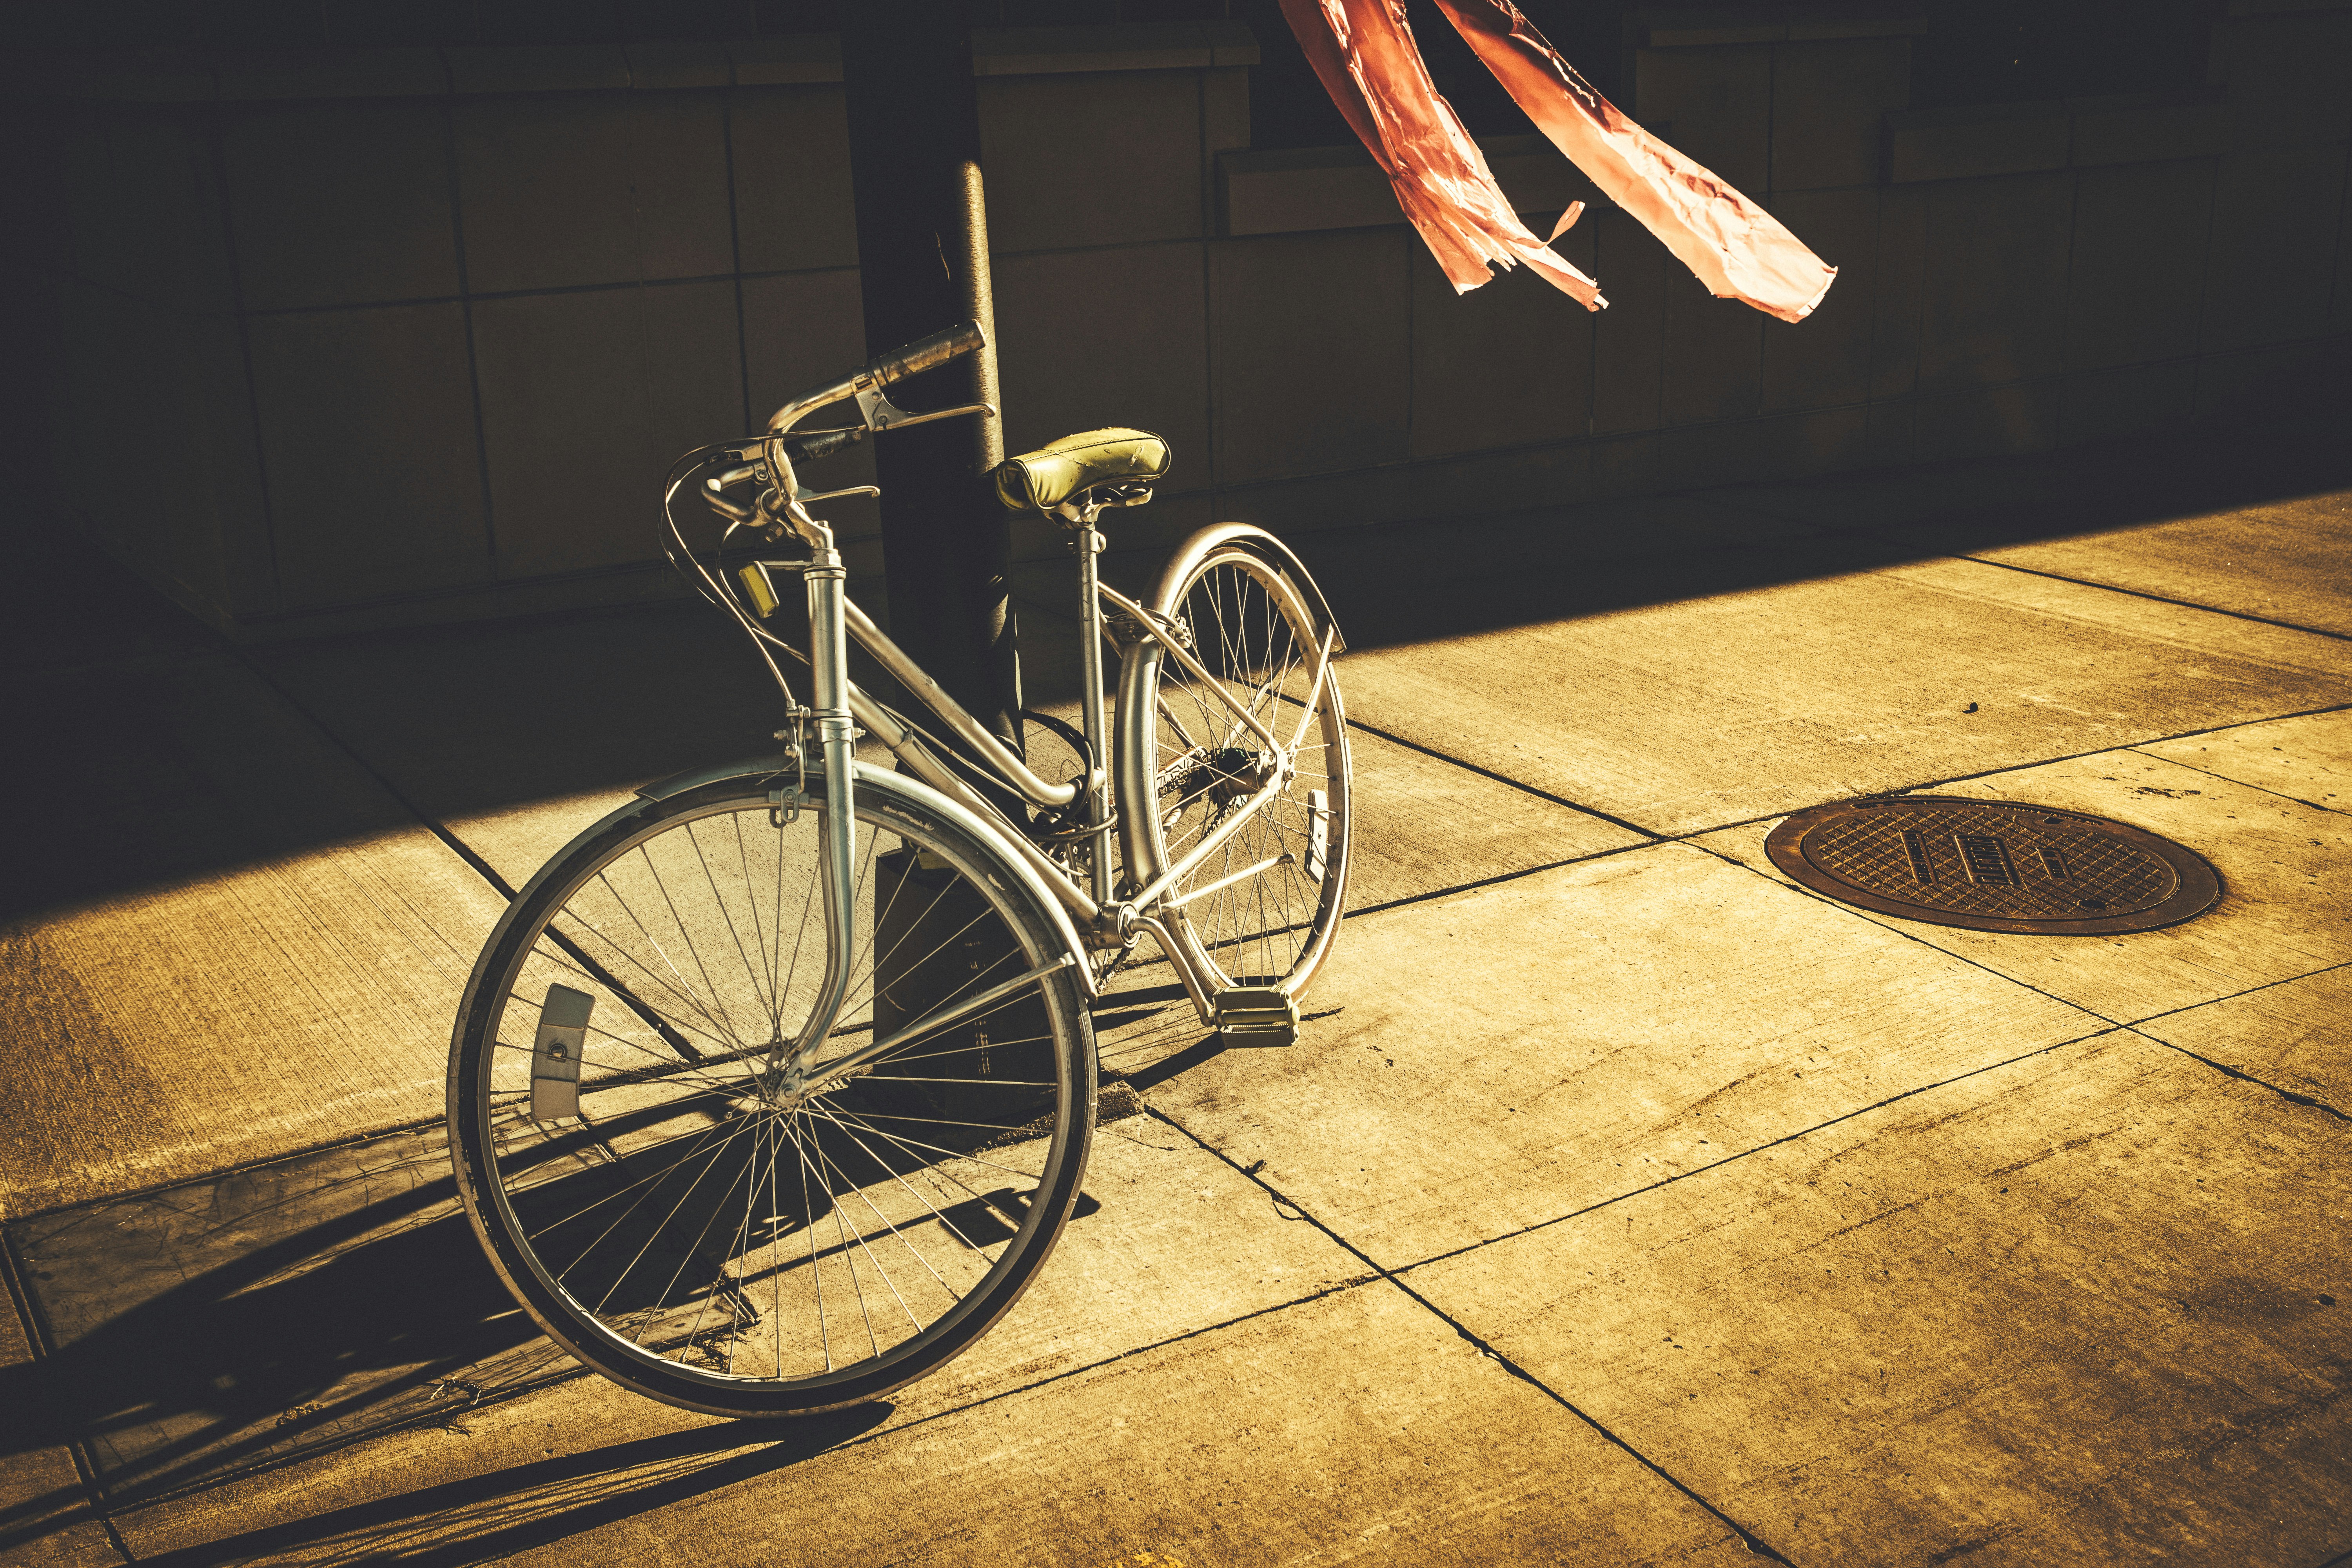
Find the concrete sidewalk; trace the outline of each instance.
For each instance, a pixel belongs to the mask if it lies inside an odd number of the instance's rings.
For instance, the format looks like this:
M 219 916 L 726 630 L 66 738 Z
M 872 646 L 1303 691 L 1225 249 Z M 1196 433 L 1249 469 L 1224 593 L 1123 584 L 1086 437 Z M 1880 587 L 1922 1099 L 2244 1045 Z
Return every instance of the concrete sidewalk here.
M 0 1563 L 694 1562 L 1126 1564 L 1628 1563 L 2329 1564 L 2352 1551 L 2352 1275 L 2343 1241 L 2351 1191 L 2352 478 L 2292 430 L 2235 463 L 2169 468 L 2145 449 L 1661 498 L 1503 520 L 1310 535 L 1302 545 L 1348 627 L 1361 846 L 1352 916 L 1293 1048 L 1220 1049 L 1145 963 L 1097 1010 L 1105 1065 L 1141 1098 L 1098 1137 L 1089 1195 L 1037 1287 L 972 1353 L 887 1404 L 773 1429 L 692 1417 L 579 1375 L 524 1330 L 456 1215 L 436 1131 L 447 1014 L 503 892 L 641 778 L 754 749 L 763 711 L 753 668 L 717 624 L 667 612 L 229 654 L 146 605 L 127 643 L 51 605 L 32 700 L 77 763 L 15 782 L 23 879 L 8 910 L 5 1054 L 21 1099 L 0 1146 L 15 1336 L 0 1345 Z M 1929 788 L 2115 816 L 2190 845 L 2221 870 L 2222 902 L 2179 928 L 2110 938 L 2034 938 L 1918 925 L 1832 903 L 1780 877 L 1760 847 L 1782 814 L 1855 794 Z M 1027 621 L 1036 680 L 1050 688 L 1067 645 L 1044 601 Z

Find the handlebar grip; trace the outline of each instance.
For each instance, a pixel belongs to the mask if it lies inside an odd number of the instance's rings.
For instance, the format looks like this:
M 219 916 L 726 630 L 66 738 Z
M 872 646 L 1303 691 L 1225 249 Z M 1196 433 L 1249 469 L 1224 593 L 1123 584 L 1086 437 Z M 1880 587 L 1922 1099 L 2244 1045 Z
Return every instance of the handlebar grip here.
M 795 466 L 821 459 L 864 439 L 868 433 L 865 426 L 852 426 L 843 429 L 814 432 L 783 438 L 782 445 L 789 460 Z
M 876 359 L 868 368 L 877 386 L 886 386 L 983 347 L 985 340 L 977 322 L 969 321 L 933 334 Z

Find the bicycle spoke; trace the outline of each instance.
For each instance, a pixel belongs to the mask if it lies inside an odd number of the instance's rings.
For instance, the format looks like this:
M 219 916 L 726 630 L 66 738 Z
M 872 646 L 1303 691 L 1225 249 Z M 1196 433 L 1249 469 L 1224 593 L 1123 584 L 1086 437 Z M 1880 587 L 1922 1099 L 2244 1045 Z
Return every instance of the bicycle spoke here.
M 847 1220 L 845 1205 L 840 1202 L 840 1194 L 833 1191 L 825 1173 L 832 1168 L 820 1145 L 814 1149 L 820 1182 L 833 1200 L 832 1207 L 836 1231 L 844 1247 L 844 1259 L 858 1305 L 862 1323 L 866 1331 L 870 1352 L 877 1357 L 881 1353 L 878 1338 L 876 1334 L 870 1310 L 866 1302 L 863 1282 L 859 1279 L 854 1256 L 848 1255 L 850 1238 L 856 1227 Z M 862 1246 L 862 1236 L 857 1238 Z
M 693 825 L 689 824 L 687 832 L 714 902 L 723 921 L 763 1011 L 768 1011 L 768 998 L 758 986 L 761 975 L 744 947 L 731 913 L 712 873 L 705 852 Z
M 719 1015 L 714 1020 L 732 1037 L 731 1020 L 727 1019 L 719 989 L 711 980 L 698 947 L 677 908 L 666 880 L 653 862 L 646 846 L 640 844 L 637 854 L 654 878 L 656 886 L 678 929 L 680 937 L 709 992 L 709 1003 Z M 685 831 L 690 843 L 693 839 L 693 824 L 688 824 Z
M 1335 915 L 1338 888 L 1322 876 L 1345 841 L 1345 734 L 1336 728 L 1336 677 L 1316 673 L 1324 640 L 1303 604 L 1271 566 L 1241 549 L 1210 554 L 1168 607 L 1191 627 L 1205 679 L 1164 658 L 1157 662 L 1149 733 L 1158 749 L 1146 772 L 1160 789 L 1153 826 L 1159 869 L 1183 864 L 1212 834 L 1224 835 L 1216 848 L 1183 872 L 1170 888 L 1175 899 L 1194 889 L 1214 889 L 1176 912 L 1175 929 L 1181 939 L 1238 984 L 1279 984 L 1318 949 Z M 1280 789 L 1265 795 L 1263 779 L 1235 772 L 1236 761 L 1253 758 L 1288 769 Z M 1255 752 L 1252 720 L 1299 742 L 1277 759 Z M 1316 838 L 1325 839 L 1318 876 L 1307 875 Z M 1239 823 L 1230 820 L 1246 803 L 1251 817 Z M 1318 792 L 1324 804 L 1309 811 L 1309 791 Z
M 852 1124 L 819 1102 L 812 1102 L 812 1110 L 843 1130 L 862 1150 L 866 1150 L 880 1167 L 889 1173 L 893 1179 L 929 1211 L 949 1233 L 972 1251 L 982 1251 L 981 1246 L 964 1236 L 946 1215 L 930 1203 L 929 1198 L 907 1181 L 904 1173 L 899 1172 L 878 1155 L 874 1155 L 862 1140 L 856 1137 L 856 1130 Z M 924 1266 L 959 1301 L 962 1299 L 931 1266 L 917 1253 L 918 1260 L 923 1262 Z
M 810 1202 L 808 1183 L 809 1163 L 798 1131 L 803 1117 L 796 1111 L 788 1121 L 788 1128 L 794 1148 L 800 1170 L 803 1213 L 808 1216 L 807 1230 L 811 1275 L 815 1295 L 815 1310 L 825 1371 L 831 1373 L 835 1365 L 831 1348 L 828 1321 L 824 1311 L 823 1273 L 815 1241 L 814 1205 Z
M 862 1250 L 883 1284 L 887 1289 L 918 1333 L 921 1332 L 924 1326 L 869 1247 L 861 1246 Z M 906 1243 L 904 1237 L 878 1206 L 874 1204 L 863 1184 L 856 1185 L 853 1189 L 857 1196 L 881 1223 L 882 1226 L 888 1231 L 912 1252 L 911 1245 Z M 858 1142 L 852 1136 L 852 1142 Z M 917 1253 L 918 1261 L 922 1261 Z
M 577 925 L 590 931 L 648 978 L 691 1008 L 710 1028 L 697 1031 L 738 1046 L 743 1043 L 693 994 L 673 962 L 605 875 L 600 872 L 597 878 L 671 973 L 677 984 L 665 981 L 621 945 L 575 910 L 568 909 L 562 912 Z

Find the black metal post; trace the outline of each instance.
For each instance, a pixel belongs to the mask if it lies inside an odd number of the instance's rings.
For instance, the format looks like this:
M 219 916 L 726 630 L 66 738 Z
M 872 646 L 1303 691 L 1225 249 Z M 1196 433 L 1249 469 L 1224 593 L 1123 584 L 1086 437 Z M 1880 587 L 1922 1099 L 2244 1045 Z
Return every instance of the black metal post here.
M 988 348 L 893 388 L 892 400 L 911 410 L 1000 400 L 968 8 L 963 0 L 858 0 L 842 8 L 841 38 L 867 351 L 876 355 L 963 320 L 978 321 L 988 338 Z M 982 478 L 1003 458 L 1002 420 L 964 418 L 888 434 L 876 443 L 891 636 L 971 711 L 994 731 L 1017 743 L 1021 698 L 1016 632 L 1008 593 L 1009 518 L 985 493 Z

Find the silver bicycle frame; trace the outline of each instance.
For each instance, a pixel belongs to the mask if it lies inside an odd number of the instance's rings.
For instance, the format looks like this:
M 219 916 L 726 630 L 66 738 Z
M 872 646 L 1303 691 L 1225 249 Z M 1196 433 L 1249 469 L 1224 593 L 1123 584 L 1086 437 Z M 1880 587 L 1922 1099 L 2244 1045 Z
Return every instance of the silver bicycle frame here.
M 829 955 L 826 986 L 786 1065 L 797 1075 L 835 1025 L 846 993 L 853 931 L 855 841 L 852 754 L 857 735 L 869 732 L 897 755 L 909 773 L 997 829 L 999 838 L 1070 911 L 1084 940 L 1109 949 L 1129 946 L 1139 930 L 1152 932 L 1205 1026 L 1217 1021 L 1209 979 L 1193 969 L 1166 921 L 1182 904 L 1265 868 L 1254 867 L 1174 900 L 1164 895 L 1268 805 L 1285 784 L 1321 697 L 1334 649 L 1330 629 L 1316 647 L 1307 703 L 1286 744 L 1142 605 L 1100 583 L 1096 562 L 1103 544 L 1092 510 L 1072 518 L 1080 568 L 1084 733 L 1095 764 L 1085 780 L 1049 784 L 966 710 L 845 595 L 845 575 L 831 529 L 805 510 L 782 437 L 812 409 L 856 395 L 871 430 L 961 414 L 996 415 L 987 405 L 912 416 L 890 406 L 863 372 L 793 398 L 770 418 L 763 456 L 775 487 L 758 515 L 782 524 L 811 548 L 812 559 L 758 563 L 803 573 L 808 605 L 814 702 L 798 744 L 816 743 L 824 757 L 826 825 L 823 874 Z M 1104 694 L 1104 601 L 1121 610 L 1139 633 L 1133 658 L 1147 641 L 1223 701 L 1234 715 L 1228 741 L 1247 730 L 1279 760 L 1268 779 L 1175 863 L 1129 899 L 1118 899 L 1110 879 L 1111 745 Z M 969 747 L 990 773 L 1038 807 L 1066 808 L 1083 792 L 1094 850 L 1088 886 L 1082 885 L 910 729 L 848 679 L 847 643 L 852 638 Z M 1094 971 L 1081 952 L 1070 954 L 1091 994 Z M 1007 984 L 1025 984 L 1063 964 L 1059 962 Z M 717 503 L 730 517 L 741 509 Z

